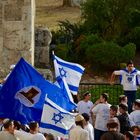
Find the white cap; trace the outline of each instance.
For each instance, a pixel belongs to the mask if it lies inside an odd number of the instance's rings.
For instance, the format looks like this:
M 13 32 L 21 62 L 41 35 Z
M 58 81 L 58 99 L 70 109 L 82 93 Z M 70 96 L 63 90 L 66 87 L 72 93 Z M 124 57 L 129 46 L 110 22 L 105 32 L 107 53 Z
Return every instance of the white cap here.
M 140 103 L 140 99 L 136 99 L 135 102 Z
M 77 122 L 85 120 L 84 119 L 84 117 L 82 115 L 78 114 L 75 118 L 76 123 Z

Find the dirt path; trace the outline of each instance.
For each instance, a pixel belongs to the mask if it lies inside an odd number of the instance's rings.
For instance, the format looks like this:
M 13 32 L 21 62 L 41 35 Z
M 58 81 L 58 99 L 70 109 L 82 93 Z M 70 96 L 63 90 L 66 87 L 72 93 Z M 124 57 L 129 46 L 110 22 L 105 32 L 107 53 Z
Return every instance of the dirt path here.
M 49 26 L 47 27 L 51 30 L 56 30 L 58 27 L 58 21 L 66 20 L 66 19 L 71 21 L 72 22 L 78 22 L 76 21 L 80 20 L 80 9 L 77 7 L 62 7 L 62 0 L 36 0 L 36 18 L 35 25 L 37 26 L 42 25 Z

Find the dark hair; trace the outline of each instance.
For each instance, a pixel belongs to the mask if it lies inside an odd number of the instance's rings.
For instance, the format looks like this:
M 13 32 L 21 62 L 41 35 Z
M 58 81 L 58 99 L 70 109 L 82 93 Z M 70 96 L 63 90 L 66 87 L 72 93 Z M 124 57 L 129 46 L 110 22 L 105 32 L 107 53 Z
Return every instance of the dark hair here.
M 113 128 L 117 128 L 119 125 L 117 119 L 118 118 L 112 118 L 108 121 L 107 126 L 108 129 Z
M 140 132 L 140 126 L 138 125 L 134 126 L 132 126 L 132 130 L 133 132 L 136 127 Z
M 14 126 L 18 131 L 21 127 L 21 123 L 19 121 L 15 121 L 14 119 Z
M 140 103 L 139 103 L 136 101 L 134 101 L 134 105 L 138 105 L 136 106 L 140 107 Z
M 118 105 L 120 106 L 119 107 L 123 109 L 124 111 L 128 111 L 128 105 L 123 103 L 122 103 Z
M 72 93 L 72 96 L 75 104 L 76 103 L 77 104 L 78 103 L 78 99 L 77 95 L 73 95 Z
M 5 129 L 10 128 L 8 127 L 12 124 L 13 120 L 11 120 L 7 119 L 4 123 L 3 126 Z
M 124 101 L 127 96 L 125 95 L 120 95 L 119 98 L 119 102 Z
M 89 115 L 87 113 L 83 113 L 82 115 L 87 123 L 88 120 L 89 122 Z
M 35 131 L 35 130 L 37 127 L 38 126 L 38 122 L 33 121 L 29 123 L 29 126 L 30 130 Z
M 107 93 L 102 93 L 101 95 L 105 100 L 106 101 L 107 101 L 109 97 Z
M 118 110 L 118 106 L 117 105 L 113 105 L 109 108 L 111 109 L 112 109 L 112 110 L 117 112 Z
M 49 133 L 50 134 L 44 133 L 44 135 L 47 139 L 48 140 L 55 140 L 54 136 L 53 135 Z
M 131 64 L 133 64 L 133 62 L 134 61 L 130 60 L 127 62 L 127 66 Z
M 134 136 L 133 132 L 129 131 L 127 131 L 123 134 L 128 138 L 130 139 L 128 140 L 134 140 Z

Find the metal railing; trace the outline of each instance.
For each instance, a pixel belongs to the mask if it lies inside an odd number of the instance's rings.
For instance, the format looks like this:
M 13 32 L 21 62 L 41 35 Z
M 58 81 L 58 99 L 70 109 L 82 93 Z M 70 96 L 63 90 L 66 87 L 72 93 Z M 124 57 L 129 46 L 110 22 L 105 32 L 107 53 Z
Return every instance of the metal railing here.
M 119 84 L 110 85 L 109 83 L 80 83 L 79 90 L 79 94 L 80 98 L 82 98 L 82 94 L 87 91 L 90 91 L 91 95 L 91 99 L 93 102 L 93 103 L 99 98 L 100 94 L 104 93 L 108 93 L 109 97 L 108 103 L 109 102 L 111 104 L 118 104 L 119 100 L 119 96 L 123 94 L 124 94 L 124 92 L 121 85 Z M 140 98 L 140 90 L 138 90 L 137 93 L 137 98 Z

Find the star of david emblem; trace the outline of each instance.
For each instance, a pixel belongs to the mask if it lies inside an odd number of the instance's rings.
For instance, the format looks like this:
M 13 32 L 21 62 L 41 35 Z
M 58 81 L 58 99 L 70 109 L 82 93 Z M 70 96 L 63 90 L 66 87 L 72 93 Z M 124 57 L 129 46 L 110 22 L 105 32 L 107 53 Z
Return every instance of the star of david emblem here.
M 130 82 L 132 81 L 132 77 L 128 77 L 127 79 L 129 83 Z
M 64 70 L 63 66 L 62 68 L 59 68 L 60 74 L 62 77 L 66 77 L 66 73 L 68 73 Z
M 53 116 L 52 120 L 55 122 L 56 125 L 59 121 L 61 124 L 61 120 L 64 118 L 61 113 L 60 111 L 58 114 L 54 113 Z

